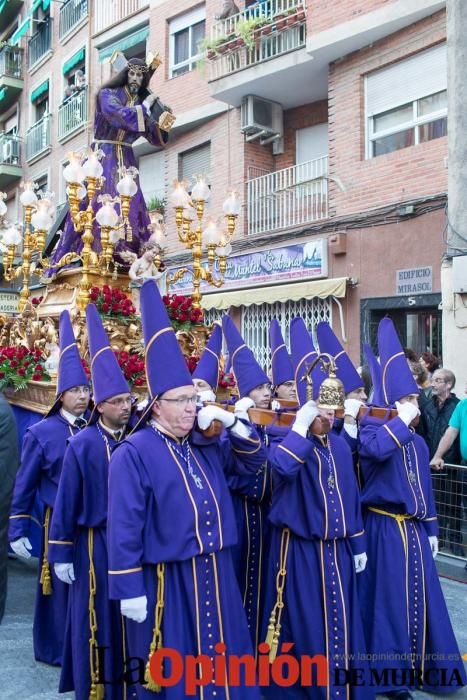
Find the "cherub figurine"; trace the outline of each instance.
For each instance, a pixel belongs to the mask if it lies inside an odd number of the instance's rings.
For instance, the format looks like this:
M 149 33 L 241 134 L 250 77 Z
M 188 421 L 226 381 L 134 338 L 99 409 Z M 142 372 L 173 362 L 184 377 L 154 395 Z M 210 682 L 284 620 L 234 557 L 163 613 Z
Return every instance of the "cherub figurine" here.
M 166 294 L 166 271 L 163 263 L 158 266 L 155 262 L 155 258 L 158 253 L 158 246 L 150 239 L 142 248 L 142 254 L 138 257 L 133 253 L 127 251 L 123 254 L 128 262 L 132 262 L 128 273 L 130 278 L 137 286 L 141 286 L 146 279 L 154 279 L 158 284 L 161 294 Z

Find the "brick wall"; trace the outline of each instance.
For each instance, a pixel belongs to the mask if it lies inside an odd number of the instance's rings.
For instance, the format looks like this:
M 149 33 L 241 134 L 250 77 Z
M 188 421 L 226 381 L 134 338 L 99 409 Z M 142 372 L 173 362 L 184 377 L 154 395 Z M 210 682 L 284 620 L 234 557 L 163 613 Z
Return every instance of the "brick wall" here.
M 307 2 L 308 18 L 307 23 L 309 32 L 315 34 L 356 18 L 378 9 L 383 6 L 392 4 L 393 0 L 336 0 L 331 3 L 327 0 L 311 0 Z
M 341 215 L 362 211 L 390 203 L 447 191 L 447 170 L 443 162 L 447 154 L 447 137 L 365 160 L 364 75 L 445 40 L 445 12 L 440 12 L 376 43 L 336 62 L 330 67 L 329 82 L 329 144 L 330 174 L 339 178 L 345 188 L 345 192 L 330 182 L 330 200 L 333 214 Z

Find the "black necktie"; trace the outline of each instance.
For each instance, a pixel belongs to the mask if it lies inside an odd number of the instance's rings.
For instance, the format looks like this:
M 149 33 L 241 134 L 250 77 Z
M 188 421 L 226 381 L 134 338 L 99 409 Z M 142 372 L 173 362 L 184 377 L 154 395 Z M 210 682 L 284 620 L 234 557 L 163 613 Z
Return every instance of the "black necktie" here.
M 75 419 L 74 426 L 80 429 L 84 428 L 87 424 L 87 421 L 83 418 L 79 417 Z

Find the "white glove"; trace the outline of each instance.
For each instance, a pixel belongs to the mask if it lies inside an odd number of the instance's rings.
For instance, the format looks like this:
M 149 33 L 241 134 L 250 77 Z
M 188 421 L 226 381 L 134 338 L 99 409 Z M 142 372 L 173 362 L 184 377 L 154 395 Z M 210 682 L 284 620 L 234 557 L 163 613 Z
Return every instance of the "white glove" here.
M 57 577 L 63 582 L 67 584 L 72 584 L 75 580 L 74 567 L 72 563 L 54 563 L 54 570 Z
M 344 414 L 350 416 L 356 420 L 361 406 L 365 406 L 363 402 L 357 399 L 349 398 L 351 399 L 345 399 L 344 406 Z
M 278 400 L 274 399 L 271 402 L 271 409 L 272 411 L 276 411 L 280 410 L 281 406 L 280 402 Z
M 235 403 L 234 410 L 235 415 L 239 418 L 249 421 L 248 410 L 255 407 L 255 403 L 252 399 L 248 397 L 244 397 Z
M 306 438 L 308 430 L 315 418 L 320 414 L 315 402 L 311 400 L 306 403 L 297 411 L 295 420 L 291 430 Z
M 213 391 L 211 390 L 204 390 L 197 393 L 197 397 L 199 402 L 201 403 L 208 402 L 214 402 L 216 401 L 216 397 Z
M 437 536 L 429 536 L 428 538 L 430 545 L 433 558 L 437 558 L 436 557 L 439 551 L 439 545 Z
M 414 404 L 407 402 L 402 404 L 396 401 L 395 404 L 398 415 L 401 420 L 408 426 L 420 414 L 420 410 Z
M 354 555 L 354 561 L 355 569 L 356 573 L 360 573 L 364 571 L 367 563 L 367 556 L 365 552 L 362 553 L 358 555 Z
M 207 429 L 211 424 L 213 420 L 217 420 L 221 422 L 225 428 L 232 426 L 235 421 L 235 415 L 223 409 L 216 406 L 206 406 L 201 408 L 197 415 L 197 419 L 198 425 L 201 430 Z
M 31 557 L 30 550 L 32 549 L 32 545 L 27 537 L 21 537 L 9 543 L 11 548 L 15 553 L 19 557 L 27 559 Z
M 139 623 L 143 623 L 147 616 L 147 596 L 140 596 L 133 598 L 120 600 L 121 614 Z

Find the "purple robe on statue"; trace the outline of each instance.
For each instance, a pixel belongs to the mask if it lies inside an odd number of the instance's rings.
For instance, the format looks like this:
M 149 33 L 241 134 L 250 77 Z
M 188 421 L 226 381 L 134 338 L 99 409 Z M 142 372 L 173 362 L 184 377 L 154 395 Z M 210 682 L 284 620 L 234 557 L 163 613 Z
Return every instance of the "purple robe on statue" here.
M 34 653 L 36 660 L 53 665 L 61 665 L 68 594 L 68 586 L 56 577 L 52 566 L 49 567 L 52 584 L 52 595 L 43 595 L 40 575 L 44 554 L 44 542 L 47 528 L 45 519 L 51 520 L 61 472 L 63 458 L 68 438 L 79 431 L 59 413 L 55 413 L 30 427 L 25 435 L 21 458 L 21 466 L 17 474 L 10 516 L 9 541 L 13 541 L 21 537 L 29 537 L 35 495 L 37 491 L 45 507 L 42 538 L 40 551 L 38 579 L 33 628 Z
M 168 138 L 167 132 L 161 131 L 155 119 L 146 112 L 139 95 L 132 95 L 126 87 L 104 88 L 99 91 L 96 106 L 94 126 L 94 146 L 104 152 L 105 156 L 102 161 L 104 181 L 103 189 L 96 194 L 109 193 L 112 197 L 119 196 L 115 186 L 120 178 L 118 170 L 122 166 L 128 167 L 137 165 L 132 146 L 137 139 L 143 136 L 154 146 L 164 146 Z M 142 244 L 151 236 L 148 227 L 150 221 L 145 201 L 137 177 L 135 181 L 139 189 L 131 200 L 129 213 L 130 235 L 127 229 L 126 241 L 120 240 L 116 246 L 115 251 L 130 250 L 138 254 Z M 52 263 L 57 262 L 66 253 L 72 251 L 79 253 L 83 247 L 81 233 L 75 232 L 70 214 L 68 214 L 62 235 L 52 256 Z M 94 221 L 93 228 L 94 240 L 92 246 L 96 252 L 101 252 L 100 233 L 98 224 Z M 88 207 L 88 201 L 86 197 L 80 208 Z M 119 258 L 119 263 L 128 267 L 128 263 Z M 94 200 L 93 206 L 96 211 L 100 206 Z M 56 270 L 52 268 L 47 274 L 53 274 Z
M 110 596 L 116 600 L 146 595 L 148 599 L 148 616 L 142 624 L 127 619 L 126 624 L 129 653 L 147 662 L 155 621 L 154 613 L 158 583 L 155 564 L 164 563 L 164 602 L 161 626 L 163 646 L 177 650 L 181 656 L 205 654 L 214 659 L 216 642 L 225 641 L 228 655 L 252 654 L 252 647 L 241 599 L 232 563 L 232 547 L 237 541 L 236 524 L 226 477 L 230 473 L 255 473 L 265 461 L 266 455 L 255 431 L 246 439 L 229 432 L 229 440 L 208 439 L 194 429 L 183 442 L 149 423 L 117 447 L 112 456 L 110 466 L 108 535 Z M 258 700 L 259 694 L 257 687 L 227 687 L 210 683 L 195 696 L 204 699 Z M 163 688 L 158 698 L 180 700 L 186 698 L 184 677 L 175 686 Z M 138 698 L 155 698 L 154 694 L 139 684 L 137 688 Z M 169 666 L 167 662 L 164 671 L 168 675 Z
M 350 450 L 345 440 L 332 432 L 327 435 L 327 448 L 318 437 L 305 438 L 290 430 L 284 440 L 270 452 L 274 481 L 274 489 L 269 519 L 272 524 L 271 546 L 265 599 L 262 642 L 265 640 L 270 615 L 278 599 L 277 588 L 279 569 L 286 570 L 283 592 L 283 606 L 280 619 L 279 655 L 283 643 L 294 643 L 290 653 L 299 661 L 302 655 L 322 655 L 327 658 L 329 687 L 297 683 L 287 688 L 273 685 L 263 693 L 268 698 L 330 700 L 349 699 L 368 700 L 375 697 L 375 691 L 370 687 L 363 629 L 357 592 L 357 579 L 353 556 L 366 550 L 358 489 Z M 361 685 L 344 685 L 353 670 L 359 673 Z
M 88 700 L 91 688 L 89 599 L 90 595 L 90 561 L 93 565 L 95 578 L 94 610 L 97 627 L 95 633 L 96 642 L 102 650 L 103 668 L 93 661 L 95 674 L 100 671 L 100 680 L 107 681 L 105 685 L 105 697 L 109 700 L 119 700 L 124 697 L 122 623 L 119 605 L 108 598 L 108 575 L 106 531 L 108 495 L 108 469 L 111 452 L 116 443 L 113 433 L 98 422 L 89 426 L 70 440 L 64 457 L 62 473 L 56 499 L 49 540 L 49 561 L 56 563 L 74 563 L 75 582 L 69 586 L 69 598 L 62 667 L 59 692 L 75 691 L 76 700 Z
M 422 686 L 425 692 L 451 693 L 466 683 L 466 677 L 440 585 L 428 537 L 437 534 L 438 530 L 429 463 L 429 453 L 425 442 L 397 416 L 384 424 L 379 420 L 368 416 L 361 421 L 359 453 L 363 482 L 361 497 L 366 511 L 365 524 L 368 546 L 368 565 L 358 578 L 363 620 L 369 653 L 375 656 L 372 665 L 383 680 L 377 692 Z M 384 683 L 384 669 L 397 669 L 397 676 L 388 675 Z M 423 674 L 424 684 L 417 682 L 417 673 Z M 414 681 L 410 675 L 411 670 L 415 675 Z

